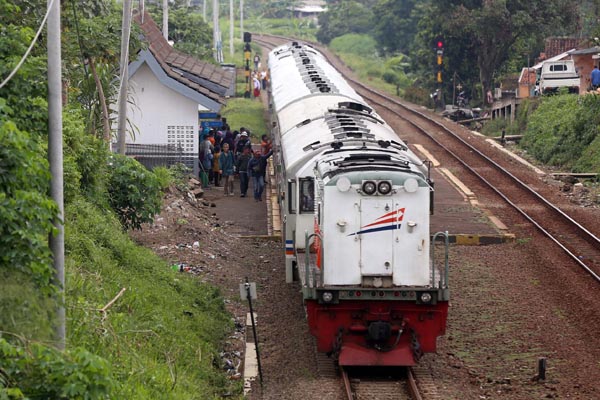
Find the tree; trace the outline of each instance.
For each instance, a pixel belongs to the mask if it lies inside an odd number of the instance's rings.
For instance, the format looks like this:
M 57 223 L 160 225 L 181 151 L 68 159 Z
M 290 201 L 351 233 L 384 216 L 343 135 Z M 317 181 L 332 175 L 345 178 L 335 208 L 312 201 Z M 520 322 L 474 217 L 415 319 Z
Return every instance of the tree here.
M 577 13 L 577 4 L 567 0 L 520 0 L 516 1 L 498 0 L 475 0 L 469 1 L 441 0 L 432 3 L 431 17 L 439 27 L 441 34 L 445 35 L 446 47 L 458 46 L 473 53 L 478 69 L 482 95 L 491 88 L 494 74 L 510 58 L 513 47 L 520 38 L 543 35 L 549 31 L 560 31 L 561 27 L 573 26 Z M 450 60 L 446 55 L 445 60 L 451 62 L 447 67 L 452 68 L 454 63 L 462 60 Z M 459 39 L 458 43 L 450 42 L 449 37 Z
M 197 58 L 205 60 L 212 60 L 212 28 L 205 22 L 201 13 L 197 12 L 195 8 L 176 3 L 174 6 L 169 8 L 169 39 L 173 40 L 174 44 L 174 48 Z M 154 20 L 158 22 L 162 21 L 162 7 L 155 5 L 148 8 Z
M 120 37 L 122 12 L 113 2 L 104 0 L 85 0 L 79 1 L 72 0 L 64 2 L 62 6 L 63 32 L 63 61 L 67 66 L 65 70 L 65 81 L 70 83 L 69 91 L 85 109 L 88 113 L 86 130 L 93 134 L 100 130 L 105 141 L 109 142 L 111 133 L 109 117 L 110 102 L 114 101 L 118 83 L 116 79 L 118 75 L 120 58 Z M 137 25 L 133 25 L 129 50 L 131 60 L 141 47 Z
M 321 42 L 327 44 L 334 38 L 350 33 L 366 33 L 371 30 L 373 13 L 368 5 L 353 0 L 351 1 L 345 1 L 335 4 L 331 4 L 327 12 L 323 13 L 319 16 L 319 29 L 316 35 L 317 39 Z
M 383 79 L 387 82 L 394 85 L 396 88 L 396 95 L 399 96 L 400 94 L 400 88 L 405 87 L 410 85 L 411 81 L 409 77 L 406 72 L 410 65 L 408 58 L 404 55 L 401 55 L 389 58 L 384 65 L 385 69 L 383 75 Z
M 417 13 L 413 13 L 415 6 L 416 0 L 382 0 L 377 3 L 373 9 L 373 35 L 378 42 L 379 49 L 386 53 L 400 52 L 405 54 L 408 53 L 412 46 L 417 29 Z

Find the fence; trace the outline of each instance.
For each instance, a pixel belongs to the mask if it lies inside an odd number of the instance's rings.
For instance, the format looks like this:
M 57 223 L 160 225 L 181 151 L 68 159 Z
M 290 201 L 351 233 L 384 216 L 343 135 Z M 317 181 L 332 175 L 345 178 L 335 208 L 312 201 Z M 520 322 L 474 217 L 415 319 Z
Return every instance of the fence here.
M 126 155 L 134 158 L 148 169 L 152 169 L 159 166 L 169 167 L 176 164 L 181 163 L 193 170 L 197 156 L 191 153 L 185 153 L 182 146 L 178 146 L 170 144 L 136 144 L 128 143 L 126 146 Z

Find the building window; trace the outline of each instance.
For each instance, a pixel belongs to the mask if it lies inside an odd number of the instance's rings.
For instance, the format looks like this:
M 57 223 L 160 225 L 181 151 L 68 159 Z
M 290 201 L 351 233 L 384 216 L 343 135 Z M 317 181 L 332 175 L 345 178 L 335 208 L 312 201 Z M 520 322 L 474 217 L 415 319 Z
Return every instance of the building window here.
M 167 144 L 172 145 L 182 148 L 184 153 L 193 153 L 194 149 L 194 143 L 195 133 L 194 126 L 169 125 L 167 128 Z

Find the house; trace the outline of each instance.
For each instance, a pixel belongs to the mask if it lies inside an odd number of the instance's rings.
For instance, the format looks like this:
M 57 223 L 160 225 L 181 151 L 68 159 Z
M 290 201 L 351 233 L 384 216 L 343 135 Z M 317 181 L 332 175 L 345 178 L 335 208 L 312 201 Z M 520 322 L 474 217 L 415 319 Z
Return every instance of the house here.
M 140 51 L 136 60 L 129 65 L 128 120 L 135 129 L 134 134 L 127 137 L 127 154 L 135 157 L 145 165 L 167 165 L 175 161 L 182 162 L 197 172 L 198 168 L 199 130 L 199 113 L 218 113 L 226 101 L 228 91 L 235 82 L 235 73 L 220 66 L 199 60 L 174 49 L 164 38 L 160 29 L 146 11 L 143 16 L 138 10 L 134 10 L 134 20 L 141 28 L 144 39 L 148 45 L 148 49 Z
M 569 54 L 574 61 L 576 69 L 580 76 L 581 81 L 580 86 L 580 94 L 585 93 L 591 85 L 591 72 L 595 66 L 599 65 L 600 53 L 600 46 L 594 46 L 594 47 L 570 51 Z
M 291 7 L 295 18 L 313 19 L 316 22 L 320 13 L 326 12 L 326 1 L 322 0 L 307 0 L 298 2 L 295 6 Z

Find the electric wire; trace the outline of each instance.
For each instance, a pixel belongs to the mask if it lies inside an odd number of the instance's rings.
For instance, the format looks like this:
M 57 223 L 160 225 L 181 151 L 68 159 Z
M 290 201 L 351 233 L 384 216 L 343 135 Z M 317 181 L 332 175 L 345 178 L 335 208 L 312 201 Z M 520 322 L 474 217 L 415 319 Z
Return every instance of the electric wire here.
M 4 81 L 0 85 L 0 89 L 6 85 L 18 71 L 21 67 L 29 55 L 33 47 L 37 41 L 45 24 L 48 17 L 53 4 L 55 0 L 51 0 L 47 8 L 47 10 L 38 30 L 29 47 L 17 65 Z

